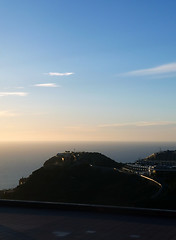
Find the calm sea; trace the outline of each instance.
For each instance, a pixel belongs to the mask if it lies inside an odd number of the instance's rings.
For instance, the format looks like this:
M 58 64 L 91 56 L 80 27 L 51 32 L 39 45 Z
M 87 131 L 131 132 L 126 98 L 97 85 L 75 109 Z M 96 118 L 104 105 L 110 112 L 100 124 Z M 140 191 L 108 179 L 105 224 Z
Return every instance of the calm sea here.
M 111 158 L 116 161 L 121 162 L 133 162 L 138 159 L 143 158 L 155 152 L 169 149 L 170 150 L 176 150 L 176 142 L 158 143 L 147 143 L 111 142 L 55 142 L 43 143 L 39 142 L 35 143 L 17 143 L 0 143 L 0 189 L 5 189 L 12 188 L 18 185 L 18 182 L 21 177 L 25 177 L 29 176 L 32 172 L 42 166 L 45 161 L 59 152 L 64 152 L 65 150 L 76 151 L 82 151 L 99 152 Z

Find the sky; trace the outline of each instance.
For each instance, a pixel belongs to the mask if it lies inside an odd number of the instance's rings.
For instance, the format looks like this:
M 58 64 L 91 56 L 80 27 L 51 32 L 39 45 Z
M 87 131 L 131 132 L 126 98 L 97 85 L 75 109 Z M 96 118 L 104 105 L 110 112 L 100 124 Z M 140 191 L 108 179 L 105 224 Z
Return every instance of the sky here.
M 176 97 L 176 16 L 175 12 L 176 6 L 176 0 L 150 0 L 146 1 L 136 0 L 32 0 L 0 0 L 0 7 L 0 137 L 0 141 L 133 141 L 176 141 L 176 113 L 175 109 Z

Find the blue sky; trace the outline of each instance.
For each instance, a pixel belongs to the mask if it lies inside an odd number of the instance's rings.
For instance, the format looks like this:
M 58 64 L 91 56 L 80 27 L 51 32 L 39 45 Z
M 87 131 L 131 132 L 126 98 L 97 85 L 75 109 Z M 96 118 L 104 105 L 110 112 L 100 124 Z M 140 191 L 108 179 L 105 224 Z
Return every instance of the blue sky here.
M 1 141 L 68 141 L 72 140 L 107 141 L 176 141 L 176 119 L 175 106 L 176 98 L 175 94 L 176 80 L 176 34 L 175 29 L 176 17 L 175 13 L 176 1 L 156 1 L 125 0 L 121 1 L 109 0 L 49 0 L 28 1 L 16 0 L 0 1 L 0 101 Z

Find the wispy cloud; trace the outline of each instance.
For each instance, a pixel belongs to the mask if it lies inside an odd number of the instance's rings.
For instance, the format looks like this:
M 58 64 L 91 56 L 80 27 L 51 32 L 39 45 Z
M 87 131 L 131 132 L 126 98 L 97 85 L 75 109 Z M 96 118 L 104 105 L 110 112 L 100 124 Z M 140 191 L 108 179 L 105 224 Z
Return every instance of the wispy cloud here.
M 120 74 L 120 76 L 149 76 L 156 75 L 171 74 L 176 73 L 176 62 L 174 62 L 172 63 L 166 64 L 158 66 L 151 68 L 137 70 L 124 73 Z
M 67 126 L 63 128 L 73 131 L 88 132 L 95 132 L 96 130 L 97 129 L 93 126 L 83 125 L 79 125 L 75 126 Z
M 57 72 L 50 72 L 48 73 L 47 74 L 47 75 L 52 76 L 69 76 L 75 74 L 72 72 L 61 73 Z
M 61 86 L 54 84 L 56 83 L 44 83 L 40 84 L 36 84 L 33 86 L 38 87 L 53 87 L 54 88 L 59 87 Z
M 17 114 L 9 111 L 0 111 L 0 118 L 3 117 L 12 117 L 17 116 Z
M 158 126 L 167 126 L 176 125 L 176 122 L 172 121 L 174 122 L 170 121 L 158 121 L 154 122 L 153 120 L 153 122 L 147 121 L 149 122 L 145 121 L 141 121 L 143 122 L 133 122 L 123 123 L 107 124 L 102 124 L 98 126 L 102 128 L 117 127 L 133 127 L 131 126 L 138 127 L 143 127 Z
M 26 92 L 0 92 L 0 97 L 9 96 L 18 96 L 23 97 L 28 95 L 28 93 Z
M 18 87 L 15 88 L 17 89 L 24 89 L 24 87 L 20 86 Z

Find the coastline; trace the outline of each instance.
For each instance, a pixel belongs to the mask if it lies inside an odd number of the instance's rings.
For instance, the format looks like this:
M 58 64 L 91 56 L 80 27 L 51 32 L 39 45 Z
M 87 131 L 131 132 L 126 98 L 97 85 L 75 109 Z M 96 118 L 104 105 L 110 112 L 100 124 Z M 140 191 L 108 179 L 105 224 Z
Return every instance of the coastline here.
M 32 172 L 42 166 L 45 161 L 55 154 L 59 152 L 63 152 L 66 150 L 87 151 L 96 152 L 100 152 L 105 155 L 118 162 L 133 162 L 139 159 L 147 156 L 151 154 L 160 150 L 164 150 L 168 149 L 172 150 L 176 149 L 176 143 L 174 142 L 163 143 L 151 142 L 142 143 L 130 142 L 125 143 L 123 142 L 21 142 L 23 143 L 17 142 L 4 142 L 0 144 L 0 189 L 7 189 L 16 187 L 20 178 L 24 177 L 28 177 Z

